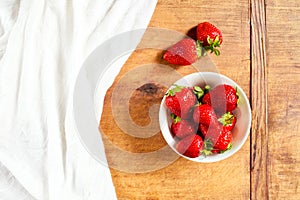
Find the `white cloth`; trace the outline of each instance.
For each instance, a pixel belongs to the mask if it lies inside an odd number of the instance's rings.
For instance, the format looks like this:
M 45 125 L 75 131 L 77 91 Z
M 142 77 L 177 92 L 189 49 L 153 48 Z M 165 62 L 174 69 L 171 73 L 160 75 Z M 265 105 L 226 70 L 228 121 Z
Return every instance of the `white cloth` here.
M 74 83 L 83 61 L 93 49 L 112 36 L 122 32 L 140 28 L 146 28 L 156 5 L 156 0 L 21 0 L 0 0 L 0 7 L 0 163 L 0 199 L 104 199 L 116 199 L 116 196 L 109 169 L 92 158 L 83 147 L 77 135 L 72 113 L 72 95 Z

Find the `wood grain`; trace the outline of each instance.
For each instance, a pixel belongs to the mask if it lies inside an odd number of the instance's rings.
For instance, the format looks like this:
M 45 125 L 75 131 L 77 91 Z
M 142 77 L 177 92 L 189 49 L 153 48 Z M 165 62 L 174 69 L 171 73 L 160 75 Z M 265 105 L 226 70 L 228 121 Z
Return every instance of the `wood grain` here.
M 208 164 L 202 164 L 193 162 L 180 158 L 163 168 L 145 173 L 130 173 L 111 167 L 111 172 L 114 184 L 116 188 L 118 199 L 152 199 L 193 199 L 250 199 L 250 139 L 248 139 L 242 149 L 233 156 L 220 162 Z M 202 21 L 210 21 L 215 24 L 223 31 L 223 35 L 225 39 L 221 49 L 222 53 L 219 57 L 211 56 L 209 63 L 215 64 L 216 68 L 215 70 L 233 79 L 242 87 L 249 97 L 250 91 L 250 8 L 248 0 L 235 0 L 222 2 L 222 9 L 214 9 L 220 6 L 220 2 L 216 0 L 159 0 L 155 11 L 149 26 L 174 30 L 185 34 L 190 29 Z M 102 131 L 115 145 L 129 152 L 140 153 L 152 152 L 166 145 L 159 131 L 149 138 L 142 138 L 134 137 L 126 133 L 119 127 L 112 113 L 112 105 L 111 101 L 115 89 L 124 76 L 131 73 L 135 69 L 147 63 L 168 65 L 161 60 L 162 50 L 152 49 L 142 49 L 134 52 L 124 66 L 112 86 L 108 91 L 105 99 L 102 117 L 100 124 Z M 184 75 L 200 70 L 207 70 L 201 67 L 185 66 L 180 67 L 172 66 L 174 72 Z M 136 123 L 143 124 L 139 117 L 135 114 L 133 118 L 138 119 Z M 142 42 L 148 42 L 147 38 L 143 38 Z M 127 165 L 131 165 L 131 160 L 127 160 Z M 151 80 L 151 75 L 146 79 Z M 125 91 L 127 85 L 123 85 Z M 138 94 L 136 90 L 132 94 Z M 145 118 L 148 122 L 150 118 Z
M 300 148 L 300 118 L 300 62 L 300 44 L 297 38 L 300 33 L 300 1 L 296 0 L 283 1 L 277 0 L 266 0 L 267 45 L 268 83 L 268 127 L 269 131 L 268 138 L 268 151 L 269 157 L 268 161 L 269 193 L 269 199 L 300 199 L 300 154 L 299 156 Z
M 268 116 L 267 109 L 267 71 L 266 48 L 266 18 L 264 1 L 257 1 L 253 0 L 251 3 L 251 104 L 253 112 L 253 116 L 251 138 L 251 199 L 268 199 L 269 195 L 269 184 L 268 169 L 269 165 L 268 161 L 269 157 L 268 152 L 268 131 L 267 120 Z

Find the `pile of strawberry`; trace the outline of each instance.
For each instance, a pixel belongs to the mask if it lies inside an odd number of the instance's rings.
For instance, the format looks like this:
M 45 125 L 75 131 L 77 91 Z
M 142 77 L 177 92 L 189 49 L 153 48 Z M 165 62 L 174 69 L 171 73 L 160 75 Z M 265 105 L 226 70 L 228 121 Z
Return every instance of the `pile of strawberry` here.
M 188 37 L 181 40 L 166 50 L 163 56 L 165 60 L 172 64 L 179 65 L 187 65 L 195 63 L 198 59 L 204 55 L 206 55 L 206 51 L 210 51 L 211 53 L 215 53 L 217 56 L 220 55 L 220 51 L 218 49 L 222 43 L 223 39 L 221 31 L 214 25 L 208 22 L 202 22 L 197 25 L 196 32 L 196 38 L 192 38 Z
M 188 87 L 180 86 L 176 85 L 166 93 L 166 98 L 165 103 L 171 114 L 173 121 L 170 128 L 172 135 L 176 138 L 177 142 L 176 147 L 177 151 L 186 156 L 192 158 L 202 155 L 206 156 L 211 154 L 222 153 L 232 148 L 232 130 L 235 126 L 237 119 L 233 112 L 237 108 L 238 100 L 237 90 L 231 86 L 226 84 L 222 84 L 211 89 L 208 85 L 201 88 L 200 86 Z

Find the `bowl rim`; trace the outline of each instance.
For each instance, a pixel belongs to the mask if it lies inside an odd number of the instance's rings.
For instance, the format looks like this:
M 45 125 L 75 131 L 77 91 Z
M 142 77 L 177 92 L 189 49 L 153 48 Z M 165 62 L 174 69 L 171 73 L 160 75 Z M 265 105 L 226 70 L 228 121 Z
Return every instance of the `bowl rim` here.
M 167 143 L 170 148 L 180 156 L 186 159 L 197 162 L 202 163 L 208 163 L 217 162 L 225 159 L 230 157 L 240 150 L 246 141 L 250 133 L 251 126 L 252 120 L 252 112 L 248 97 L 241 87 L 234 81 L 230 78 L 222 74 L 213 72 L 196 72 L 184 76 L 176 81 L 169 87 L 167 91 L 173 87 L 175 83 L 181 82 L 185 79 L 188 80 L 196 76 L 200 75 L 201 79 L 198 81 L 210 82 L 206 80 L 203 80 L 205 76 L 217 76 L 223 81 L 219 84 L 226 83 L 224 84 L 234 85 L 237 89 L 239 93 L 239 97 L 243 99 L 246 107 L 247 113 L 247 117 L 249 120 L 245 130 L 246 130 L 242 138 L 238 144 L 232 149 L 221 154 L 210 155 L 206 157 L 200 156 L 195 158 L 191 158 L 183 155 L 178 152 L 174 146 L 170 142 L 166 134 L 172 137 L 174 143 L 175 140 L 171 134 L 169 125 L 168 124 L 168 118 L 166 114 L 167 110 L 165 104 L 166 94 L 161 101 L 159 112 L 159 119 L 160 129 L 164 139 Z

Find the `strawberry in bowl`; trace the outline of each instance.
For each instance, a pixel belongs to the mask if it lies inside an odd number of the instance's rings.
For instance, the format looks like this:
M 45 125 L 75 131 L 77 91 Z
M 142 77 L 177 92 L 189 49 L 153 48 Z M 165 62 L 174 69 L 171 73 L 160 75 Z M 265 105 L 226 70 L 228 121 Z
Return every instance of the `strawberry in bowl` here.
M 175 82 L 169 89 L 161 103 L 159 115 L 159 120 L 162 134 L 167 143 L 176 153 L 185 158 L 197 162 L 214 162 L 222 160 L 231 156 L 241 148 L 249 135 L 251 123 L 251 111 L 249 102 L 247 97 L 240 86 L 228 77 L 216 73 L 208 72 L 201 72 L 188 75 Z

